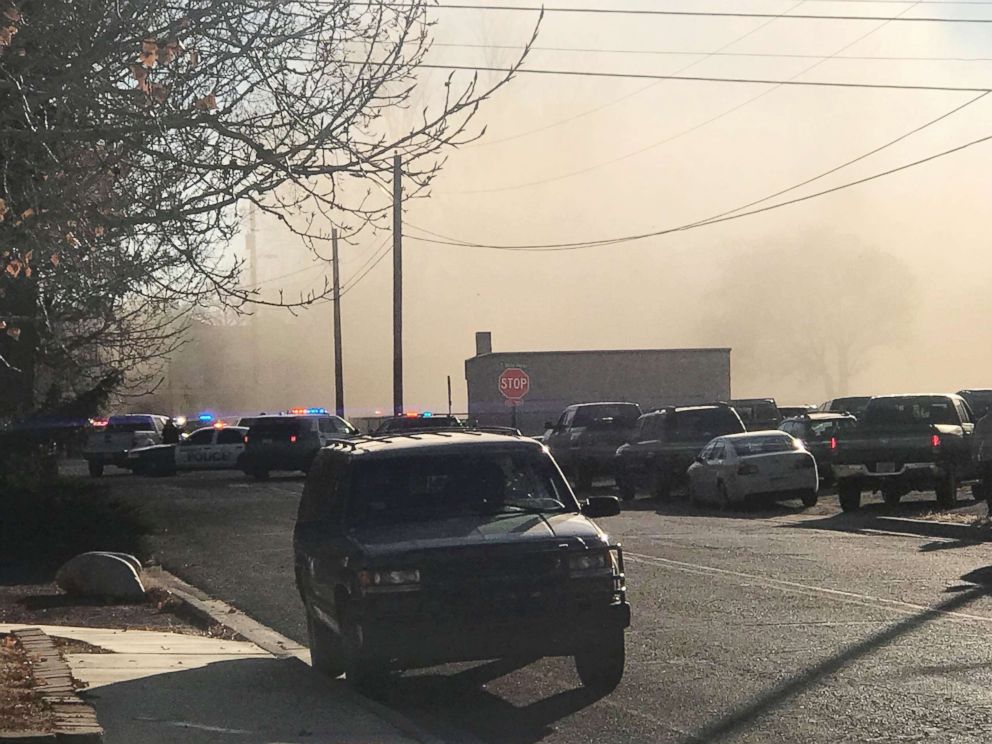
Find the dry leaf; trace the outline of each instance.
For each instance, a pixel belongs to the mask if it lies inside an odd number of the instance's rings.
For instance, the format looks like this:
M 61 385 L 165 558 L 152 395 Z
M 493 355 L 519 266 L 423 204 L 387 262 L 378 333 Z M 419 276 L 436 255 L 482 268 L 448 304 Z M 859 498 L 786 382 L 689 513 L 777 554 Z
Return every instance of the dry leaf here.
M 74 248 L 78 248 L 80 245 L 79 239 L 75 236 L 73 232 L 69 232 L 65 237 L 67 244 Z
M 198 65 L 199 59 L 199 54 L 197 50 L 193 49 L 194 50 L 190 50 L 188 59 L 190 67 L 194 67 Z
M 60 260 L 60 256 L 58 253 L 54 253 L 50 258 L 50 261 L 53 267 L 58 267 Z
M 213 110 L 217 108 L 217 103 L 215 93 L 210 93 L 196 101 L 195 106 L 198 110 Z
M 12 42 L 13 36 L 18 32 L 15 26 L 7 26 L 0 28 L 0 45 L 9 46 Z
M 22 265 L 20 261 L 16 259 L 10 259 L 7 264 L 6 269 L 6 273 L 10 275 L 11 277 L 16 278 L 18 277 L 22 269 Z
M 29 264 L 33 256 L 33 249 L 29 251 L 28 252 L 28 253 L 24 255 L 23 260 L 26 265 Z
M 7 208 L 6 201 L 2 198 L 0 198 L 0 223 L 4 220 L 7 212 Z
M 0 331 L 2 331 L 6 329 L 7 325 L 5 321 L 1 320 L 0 321 Z
M 34 208 L 29 208 L 25 210 L 20 214 L 21 219 L 27 219 L 32 216 L 35 212 Z
M 158 83 L 151 85 L 148 93 L 153 99 L 160 103 L 164 103 L 168 96 L 168 88 Z
M 139 81 L 143 80 L 147 77 L 148 73 L 146 69 L 142 64 L 138 63 L 134 63 L 129 66 L 131 71 L 134 78 Z
M 96 226 L 94 229 L 94 235 L 98 237 L 102 237 L 105 233 L 105 228 L 102 226 Z
M 139 62 L 146 67 L 151 68 L 156 66 L 158 54 L 158 43 L 153 39 L 146 39 L 142 41 L 141 52 L 139 58 Z

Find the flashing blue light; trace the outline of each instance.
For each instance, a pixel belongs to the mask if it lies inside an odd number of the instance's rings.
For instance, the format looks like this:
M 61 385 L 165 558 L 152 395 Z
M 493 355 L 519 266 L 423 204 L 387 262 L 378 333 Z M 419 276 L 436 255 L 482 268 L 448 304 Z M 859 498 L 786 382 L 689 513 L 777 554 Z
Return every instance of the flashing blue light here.
M 420 414 L 424 418 L 429 418 L 433 416 L 433 413 L 429 411 L 425 411 Z
M 197 419 L 201 422 L 206 423 L 210 422 L 214 420 L 214 415 L 208 412 L 203 412 L 198 415 Z
M 307 414 L 326 414 L 327 412 L 326 408 L 320 407 L 313 407 L 305 409 Z

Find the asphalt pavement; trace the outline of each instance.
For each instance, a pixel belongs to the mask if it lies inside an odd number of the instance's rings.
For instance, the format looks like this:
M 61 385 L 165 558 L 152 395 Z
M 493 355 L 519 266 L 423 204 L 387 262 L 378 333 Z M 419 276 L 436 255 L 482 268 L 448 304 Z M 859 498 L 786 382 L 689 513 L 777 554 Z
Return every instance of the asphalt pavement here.
M 682 504 L 661 505 L 645 498 L 624 505 L 623 515 L 599 521 L 625 547 L 632 617 L 625 679 L 615 692 L 598 700 L 582 690 L 570 659 L 548 659 L 521 666 L 498 662 L 452 666 L 408 673 L 389 686 L 378 699 L 450 742 L 656 742 L 881 742 L 937 740 L 943 743 L 986 741 L 992 722 L 992 553 L 986 545 L 958 536 L 958 530 L 900 519 L 936 508 L 931 493 L 894 508 L 874 502 L 855 515 L 841 513 L 832 495 L 808 511 L 796 502 L 748 513 L 704 512 Z M 155 558 L 170 571 L 297 641 L 306 642 L 303 612 L 293 581 L 291 532 L 303 478 L 290 476 L 256 484 L 239 473 L 183 474 L 173 478 L 141 478 L 110 470 L 104 480 L 114 493 L 139 506 L 155 530 L 149 541 Z

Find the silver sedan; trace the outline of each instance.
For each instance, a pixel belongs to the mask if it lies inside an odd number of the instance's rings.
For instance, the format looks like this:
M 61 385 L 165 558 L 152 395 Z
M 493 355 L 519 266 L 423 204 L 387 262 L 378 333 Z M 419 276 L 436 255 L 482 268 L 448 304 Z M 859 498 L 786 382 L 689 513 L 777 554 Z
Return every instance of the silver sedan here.
M 718 437 L 707 444 L 688 471 L 691 499 L 695 502 L 715 503 L 721 506 L 748 505 L 760 501 L 778 501 L 798 497 L 807 508 L 816 504 L 819 484 L 815 460 L 799 440 L 781 431 L 760 431 Z

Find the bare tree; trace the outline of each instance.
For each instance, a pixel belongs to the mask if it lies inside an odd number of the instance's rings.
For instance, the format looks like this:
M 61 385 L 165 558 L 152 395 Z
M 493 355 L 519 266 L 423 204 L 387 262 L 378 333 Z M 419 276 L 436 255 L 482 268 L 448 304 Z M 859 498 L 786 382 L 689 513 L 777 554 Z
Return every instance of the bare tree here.
M 238 207 L 248 202 L 281 221 L 319 255 L 333 223 L 349 237 L 385 222 L 391 206 L 387 196 L 394 152 L 402 156 L 407 199 L 422 195 L 443 164 L 447 150 L 474 138 L 469 125 L 480 104 L 511 78 L 513 72 L 484 87 L 475 77 L 449 76 L 408 128 L 392 133 L 383 117 L 415 96 L 417 69 L 430 47 L 432 21 L 428 1 L 357 3 L 331 0 L 0 0 L 0 332 L 0 383 L 20 394 L 20 410 L 33 410 L 40 385 L 50 405 L 113 379 L 140 379 L 179 344 L 190 311 L 208 304 L 238 308 L 253 301 L 298 308 L 330 294 L 328 286 L 294 298 L 264 299 L 240 280 L 241 263 L 225 250 L 239 230 Z
M 857 392 L 853 387 L 859 375 L 869 368 L 879 350 L 896 347 L 912 333 L 915 278 L 901 260 L 845 236 L 826 231 L 783 242 L 773 247 L 741 250 L 723 269 L 703 320 L 704 331 L 709 338 L 735 347 L 735 368 L 740 376 L 764 379 L 770 385 L 792 378 L 801 382 L 805 390 L 820 390 L 829 397 Z

